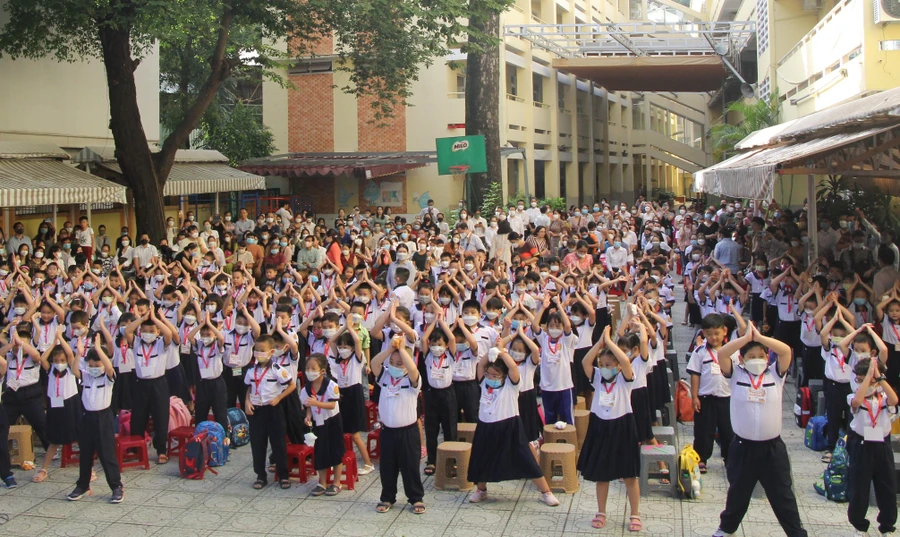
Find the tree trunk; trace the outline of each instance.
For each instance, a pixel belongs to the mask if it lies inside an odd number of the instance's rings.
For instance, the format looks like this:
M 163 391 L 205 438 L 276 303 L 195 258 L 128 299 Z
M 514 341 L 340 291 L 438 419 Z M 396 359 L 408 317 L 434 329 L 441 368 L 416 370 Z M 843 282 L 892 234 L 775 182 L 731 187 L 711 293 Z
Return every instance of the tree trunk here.
M 165 220 L 162 190 L 163 181 L 159 180 L 143 126 L 138 105 L 134 71 L 139 63 L 131 58 L 130 33 L 126 30 L 121 30 L 102 25 L 99 34 L 107 77 L 110 106 L 110 126 L 116 146 L 115 154 L 126 184 L 132 190 L 138 234 L 147 233 L 156 245 L 165 235 Z
M 470 212 L 481 207 L 485 191 L 491 182 L 500 181 L 502 177 L 502 161 L 500 151 L 499 101 L 500 97 L 500 48 L 498 43 L 479 45 L 477 50 L 469 50 L 467 58 L 465 101 L 466 112 L 465 117 L 466 135 L 484 135 L 487 161 L 487 173 L 471 174 L 469 178 L 470 190 L 465 193 Z M 477 29 L 486 34 L 499 39 L 500 13 L 488 11 L 470 8 L 469 26 Z

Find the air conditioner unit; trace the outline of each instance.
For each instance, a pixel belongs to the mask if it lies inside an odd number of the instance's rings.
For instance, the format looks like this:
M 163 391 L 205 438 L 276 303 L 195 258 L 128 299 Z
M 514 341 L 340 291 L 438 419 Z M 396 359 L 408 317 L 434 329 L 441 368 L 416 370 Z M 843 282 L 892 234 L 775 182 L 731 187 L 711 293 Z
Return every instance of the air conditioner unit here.
M 900 22 L 900 0 L 874 0 L 874 19 L 875 23 Z

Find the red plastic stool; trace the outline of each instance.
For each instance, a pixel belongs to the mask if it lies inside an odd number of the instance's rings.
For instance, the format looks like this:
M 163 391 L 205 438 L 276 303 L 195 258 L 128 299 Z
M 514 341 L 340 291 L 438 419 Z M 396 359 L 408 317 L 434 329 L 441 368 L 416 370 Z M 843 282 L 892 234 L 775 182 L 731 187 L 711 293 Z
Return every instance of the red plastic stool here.
M 170 457 L 178 457 L 183 447 L 194 435 L 194 428 L 189 426 L 183 426 L 174 429 L 168 433 L 167 442 L 167 450 Z
M 365 401 L 366 414 L 367 426 L 367 431 L 373 430 L 374 426 L 378 421 L 378 405 L 372 401 Z
M 345 451 L 349 452 L 353 452 L 353 446 L 354 446 L 353 442 L 352 435 L 348 433 L 344 433 L 343 436 Z
M 344 467 L 343 470 L 341 484 L 347 488 L 347 490 L 355 490 L 355 484 L 359 479 L 357 462 L 355 452 L 345 452 L 342 462 Z M 329 467 L 326 478 L 326 483 L 331 484 L 334 478 L 333 470 Z
M 380 459 L 380 436 L 382 429 L 378 428 L 367 433 L 367 437 L 366 441 L 367 445 L 367 450 L 371 459 Z
M 301 483 L 306 483 L 309 477 L 315 475 L 314 454 L 314 449 L 306 444 L 287 444 L 287 461 L 289 478 L 299 478 Z
M 148 470 L 150 469 L 148 449 L 146 441 L 143 436 L 118 436 L 116 439 L 116 452 L 120 470 L 132 467 L 143 467 Z

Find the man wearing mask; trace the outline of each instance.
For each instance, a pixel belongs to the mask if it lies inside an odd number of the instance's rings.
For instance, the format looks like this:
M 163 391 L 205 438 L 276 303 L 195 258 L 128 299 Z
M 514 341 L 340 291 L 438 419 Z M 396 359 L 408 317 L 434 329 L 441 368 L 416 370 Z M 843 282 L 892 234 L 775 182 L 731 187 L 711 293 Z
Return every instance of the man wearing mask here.
M 102 250 L 103 246 L 108 246 L 112 248 L 110 237 L 106 233 L 106 228 L 103 224 L 98 227 L 98 234 L 95 238 L 97 251 Z
M 24 235 L 25 231 L 24 225 L 20 222 L 16 222 L 13 227 L 14 235 L 8 238 L 6 242 L 6 251 L 13 253 L 18 251 L 21 245 L 27 245 L 29 252 L 33 252 L 33 247 L 31 238 Z
M 235 225 L 234 231 L 236 235 L 237 240 L 244 240 L 246 234 L 253 231 L 256 226 L 255 222 L 249 219 L 247 210 L 242 208 L 239 212 L 239 218 Z
M 530 201 L 530 207 L 527 209 L 526 214 L 529 223 L 535 225 L 536 220 L 540 214 L 540 211 L 538 207 L 537 199 L 533 196 Z
M 833 255 L 833 251 L 836 244 L 840 237 L 840 233 L 832 227 L 832 223 L 830 217 L 826 215 L 821 215 L 819 219 L 819 229 L 816 233 L 816 237 L 819 254 L 827 256 L 831 259 Z
M 423 217 L 427 215 L 431 215 L 433 219 L 436 220 L 439 210 L 435 207 L 433 199 L 428 199 L 427 203 L 427 207 L 424 208 L 420 211 L 419 216 Z
M 146 279 L 147 275 L 146 271 L 151 265 L 156 263 L 159 259 L 159 254 L 157 248 L 150 243 L 150 239 L 148 234 L 141 234 L 138 246 L 134 248 L 133 263 L 136 269 L 138 278 Z
M 304 238 L 298 251 L 296 259 L 298 270 L 309 270 L 318 269 L 325 263 L 320 251 L 316 247 L 312 236 L 309 235 Z
M 482 252 L 487 251 L 483 242 L 465 223 L 461 222 L 457 224 L 457 230 L 461 237 L 459 245 L 461 250 L 467 253 Z

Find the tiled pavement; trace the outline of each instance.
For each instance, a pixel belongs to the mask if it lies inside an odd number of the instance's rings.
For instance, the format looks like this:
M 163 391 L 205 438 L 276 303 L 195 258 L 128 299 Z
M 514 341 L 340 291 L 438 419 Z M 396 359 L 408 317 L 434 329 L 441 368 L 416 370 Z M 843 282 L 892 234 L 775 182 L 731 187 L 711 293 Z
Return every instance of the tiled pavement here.
M 233 451 L 228 464 L 199 482 L 179 478 L 176 460 L 148 471 L 131 469 L 123 473 L 126 495 L 124 504 L 109 505 L 109 492 L 99 467 L 93 495 L 75 503 L 64 500 L 77 478 L 77 468 L 53 468 L 47 481 L 37 484 L 29 482 L 34 472 L 16 471 L 20 487 L 11 491 L 0 488 L 0 535 L 116 536 L 127 537 L 176 535 L 182 537 L 214 535 L 221 537 L 252 534 L 314 536 L 497 537 L 501 536 L 630 535 L 626 528 L 629 513 L 623 484 L 612 483 L 608 508 L 609 520 L 605 530 L 592 530 L 590 520 L 596 510 L 595 486 L 588 481 L 575 495 L 557 494 L 562 504 L 554 509 L 539 503 L 537 489 L 529 482 L 511 482 L 489 485 L 490 498 L 479 504 L 469 504 L 466 493 L 435 491 L 432 478 L 425 479 L 427 513 L 418 517 L 399 505 L 385 515 L 374 512 L 380 489 L 377 472 L 363 477 L 354 491 L 344 491 L 335 498 L 310 498 L 308 494 L 316 480 L 284 490 L 270 486 L 260 491 L 254 491 L 249 446 Z M 704 477 L 701 498 L 691 501 L 655 496 L 640 499 L 645 536 L 710 536 L 718 525 L 718 516 L 725 503 L 726 484 L 722 462 L 718 458 L 711 461 L 709 473 Z M 835 504 L 814 493 L 812 486 L 824 469 L 819 454 L 804 448 L 802 431 L 792 422 L 794 387 L 789 383 L 784 403 L 784 438 L 791 456 L 794 484 L 803 521 L 810 534 L 819 537 L 841 537 L 853 534 L 846 520 L 846 504 Z M 749 537 L 782 536 L 782 532 L 766 499 L 754 499 L 738 535 Z M 684 311 L 676 305 L 675 347 L 682 356 L 693 333 L 680 325 Z M 679 444 L 692 441 L 691 424 L 678 426 Z M 876 514 L 873 507 L 869 514 L 873 522 Z

